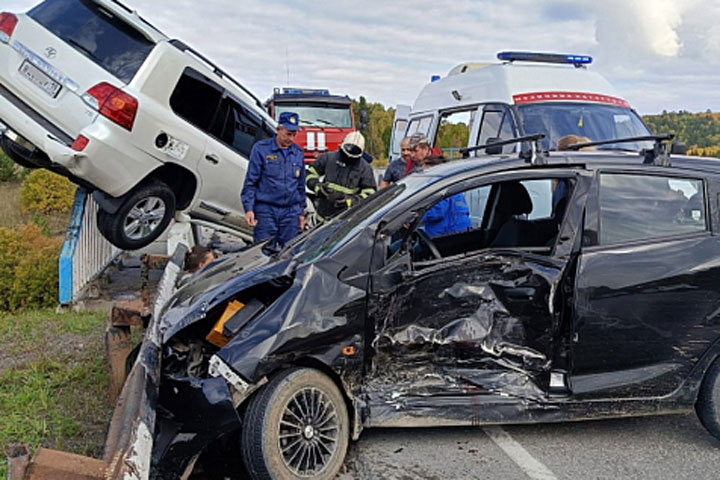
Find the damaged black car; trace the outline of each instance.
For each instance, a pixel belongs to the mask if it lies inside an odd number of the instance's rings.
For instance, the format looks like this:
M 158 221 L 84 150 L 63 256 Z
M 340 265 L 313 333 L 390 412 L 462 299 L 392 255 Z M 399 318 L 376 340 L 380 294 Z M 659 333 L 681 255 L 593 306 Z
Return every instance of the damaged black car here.
M 455 161 L 410 176 L 268 256 L 260 245 L 216 261 L 180 288 L 158 314 L 159 380 L 151 466 L 153 478 L 186 478 L 201 454 L 222 438 L 231 445 L 253 479 L 333 479 L 342 465 L 349 441 L 358 439 L 363 428 L 477 425 L 563 421 L 696 411 L 709 432 L 720 439 L 720 209 L 720 163 L 686 156 L 648 163 L 648 156 L 597 150 L 592 152 L 553 152 L 537 162 L 515 157 Z M 467 205 L 470 229 L 433 237 L 424 228 L 424 216 L 437 203 L 460 194 Z

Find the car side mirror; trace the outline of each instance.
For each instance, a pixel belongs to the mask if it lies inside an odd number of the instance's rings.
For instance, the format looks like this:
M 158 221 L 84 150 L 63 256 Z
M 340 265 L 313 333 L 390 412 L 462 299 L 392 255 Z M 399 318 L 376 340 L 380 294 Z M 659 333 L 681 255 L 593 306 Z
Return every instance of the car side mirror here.
M 685 143 L 683 142 L 673 142 L 671 146 L 671 154 L 681 155 L 685 155 L 687 152 L 687 147 Z
M 496 146 L 494 147 L 490 147 L 485 149 L 486 154 L 489 155 L 495 155 L 502 154 L 503 148 L 503 146 Z M 487 144 L 499 142 L 501 141 L 501 137 L 489 137 L 486 141 Z

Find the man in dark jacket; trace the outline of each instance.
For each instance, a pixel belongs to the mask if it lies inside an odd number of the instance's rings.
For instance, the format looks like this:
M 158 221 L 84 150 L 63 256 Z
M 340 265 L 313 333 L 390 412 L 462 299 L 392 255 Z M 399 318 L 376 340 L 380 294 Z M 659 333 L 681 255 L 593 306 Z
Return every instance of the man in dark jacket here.
M 362 199 L 367 197 L 376 191 L 376 184 L 372 169 L 369 164 L 362 159 L 364 146 L 364 138 L 360 132 L 351 132 L 345 138 L 338 151 L 325 154 L 319 157 L 308 169 L 306 179 L 308 188 L 317 194 L 316 208 L 318 216 L 322 219 L 328 219 L 348 208 Z

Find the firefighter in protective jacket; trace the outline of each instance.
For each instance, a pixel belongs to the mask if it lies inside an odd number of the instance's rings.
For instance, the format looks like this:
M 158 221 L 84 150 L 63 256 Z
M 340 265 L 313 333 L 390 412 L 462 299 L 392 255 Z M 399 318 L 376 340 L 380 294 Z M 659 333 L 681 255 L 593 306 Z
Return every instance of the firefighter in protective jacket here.
M 376 184 L 371 166 L 362 159 L 365 140 L 360 132 L 351 132 L 346 136 L 337 152 L 326 153 L 318 158 L 307 170 L 306 181 L 308 188 L 317 194 L 316 209 L 320 219 L 328 219 L 355 204 L 360 200 L 369 196 L 376 191 Z

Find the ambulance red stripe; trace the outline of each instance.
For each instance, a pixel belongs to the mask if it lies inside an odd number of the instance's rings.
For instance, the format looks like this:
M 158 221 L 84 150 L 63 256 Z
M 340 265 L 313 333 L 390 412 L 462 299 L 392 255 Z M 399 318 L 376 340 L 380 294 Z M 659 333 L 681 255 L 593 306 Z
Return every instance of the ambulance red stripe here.
M 513 100 L 516 105 L 534 103 L 564 101 L 577 101 L 607 104 L 629 109 L 631 108 L 628 102 L 623 99 L 606 95 L 592 93 L 570 92 L 535 92 L 513 95 Z

